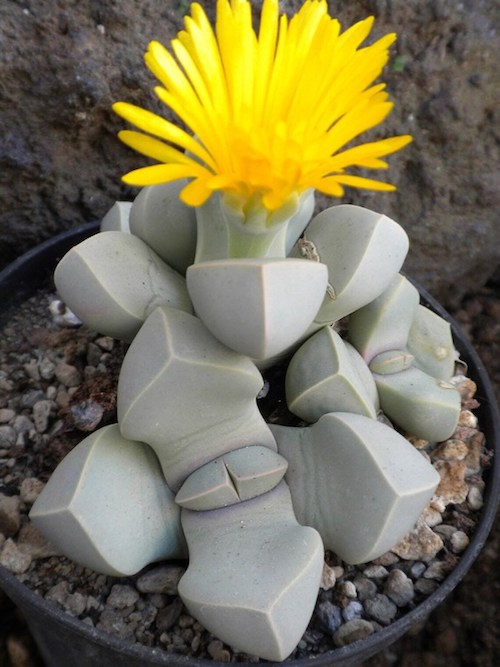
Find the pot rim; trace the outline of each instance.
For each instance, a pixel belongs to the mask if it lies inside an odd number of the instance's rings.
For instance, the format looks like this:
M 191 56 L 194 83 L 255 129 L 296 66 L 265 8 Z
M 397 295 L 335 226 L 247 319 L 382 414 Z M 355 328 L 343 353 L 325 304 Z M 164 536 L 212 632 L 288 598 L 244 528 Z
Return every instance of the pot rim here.
M 477 353 L 457 323 L 437 301 L 413 279 L 409 278 L 419 290 L 422 304 L 427 306 L 450 323 L 455 344 L 469 369 L 470 376 L 478 386 L 476 396 L 481 404 L 477 411 L 482 430 L 486 436 L 487 447 L 494 452 L 492 464 L 485 472 L 486 489 L 482 513 L 476 529 L 458 564 L 433 593 L 411 610 L 385 628 L 353 643 L 318 655 L 280 663 L 261 661 L 268 665 L 290 664 L 296 667 L 318 667 L 355 665 L 379 652 L 402 636 L 414 625 L 425 618 L 448 596 L 467 573 L 483 547 L 493 524 L 500 497 L 500 415 L 494 391 L 485 368 Z M 225 663 L 173 654 L 160 649 L 131 643 L 113 636 L 84 623 L 40 597 L 0 565 L 0 586 L 22 610 L 29 622 L 29 613 L 40 615 L 46 619 L 55 619 L 65 627 L 95 643 L 120 652 L 126 656 L 141 659 L 155 665 L 170 665 L 176 667 L 224 667 Z M 64 253 L 71 247 L 99 230 L 99 223 L 91 222 L 61 233 L 27 252 L 0 272 L 0 298 L 4 304 L 4 312 L 35 292 L 40 280 L 48 276 Z M 249 667 L 254 663 L 237 663 L 243 667 Z

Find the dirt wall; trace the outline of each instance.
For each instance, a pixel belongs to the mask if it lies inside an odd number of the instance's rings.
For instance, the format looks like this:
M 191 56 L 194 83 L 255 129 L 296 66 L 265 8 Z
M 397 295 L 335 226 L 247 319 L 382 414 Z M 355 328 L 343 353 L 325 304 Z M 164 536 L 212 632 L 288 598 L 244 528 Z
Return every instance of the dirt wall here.
M 174 0 L 2 0 L 0 4 L 0 260 L 2 266 L 32 246 L 59 231 L 101 217 L 117 198 L 131 199 L 135 192 L 120 183 L 120 175 L 142 163 L 138 156 L 120 144 L 115 135 L 124 124 L 109 110 L 112 102 L 122 99 L 158 110 L 151 91 L 154 82 L 143 65 L 142 55 L 150 38 L 166 43 L 182 26 L 182 9 L 187 3 Z M 330 3 L 330 12 L 340 18 L 344 26 L 373 13 L 377 19 L 374 36 L 395 30 L 400 35 L 384 78 L 397 105 L 381 133 L 411 133 L 415 140 L 410 147 L 391 157 L 388 178 L 398 186 L 398 193 L 386 195 L 348 191 L 343 201 L 362 204 L 392 216 L 407 229 L 413 245 L 405 268 L 446 303 L 457 302 L 464 293 L 479 288 L 500 264 L 500 193 L 499 146 L 500 70 L 498 66 L 500 7 L 498 0 L 339 0 Z M 282 9 L 288 11 L 300 6 L 300 0 L 282 0 Z M 203 4 L 211 11 L 215 2 L 206 0 Z M 333 203 L 320 198 L 320 207 Z

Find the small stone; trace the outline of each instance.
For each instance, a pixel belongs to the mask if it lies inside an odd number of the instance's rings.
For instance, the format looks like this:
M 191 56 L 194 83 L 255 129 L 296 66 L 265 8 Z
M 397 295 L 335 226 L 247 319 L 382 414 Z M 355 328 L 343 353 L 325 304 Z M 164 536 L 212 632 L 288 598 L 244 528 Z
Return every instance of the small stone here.
M 481 509 L 484 503 L 482 491 L 476 486 L 471 486 L 468 493 L 467 501 L 471 509 L 476 511 Z
M 17 438 L 17 434 L 15 430 L 12 426 L 6 425 L 2 425 L 0 428 L 0 447 L 4 447 L 8 448 L 15 444 Z
M 426 578 L 421 578 L 416 581 L 414 585 L 415 591 L 422 594 L 427 596 L 432 594 L 439 586 L 439 582 L 435 580 L 425 579 Z
M 19 415 L 14 418 L 13 426 L 18 434 L 28 432 L 34 429 L 34 423 L 27 416 L 23 415 Z
M 57 603 L 62 606 L 65 599 L 69 593 L 69 583 L 66 581 L 62 581 L 50 588 L 46 594 L 46 598 Z
M 90 612 L 94 610 L 102 611 L 103 607 L 104 608 L 102 604 L 93 596 L 88 594 L 87 598 L 86 607 L 86 612 Z
M 31 506 L 35 501 L 45 486 L 43 482 L 36 478 L 28 477 L 21 482 L 20 491 L 20 496 L 22 500 L 26 505 Z
M 15 418 L 16 414 L 14 410 L 6 408 L 2 408 L 1 410 L 0 408 L 0 424 L 5 424 L 9 422 Z
M 101 349 L 110 352 L 113 350 L 114 346 L 114 339 L 108 336 L 103 336 L 96 339 L 95 342 Z
M 29 555 L 32 560 L 62 555 L 58 551 L 31 522 L 29 522 L 22 526 L 17 539 L 17 543 L 20 550 L 24 553 Z
M 457 426 L 457 427 L 453 435 L 455 439 L 463 440 L 462 441 L 467 443 L 473 435 L 477 433 L 477 429 L 466 426 Z
M 54 402 L 57 396 L 57 389 L 55 386 L 51 385 L 47 387 L 46 391 L 46 395 L 47 399 Z
M 379 557 L 373 561 L 373 564 L 380 565 L 387 567 L 393 565 L 399 561 L 399 559 L 394 553 L 389 551 Z
M 16 446 L 22 449 L 26 448 L 29 442 L 29 434 L 25 432 L 23 433 L 19 433 L 17 436 L 16 442 Z
M 441 444 L 434 452 L 432 457 L 435 459 L 439 459 L 449 461 L 458 461 L 462 460 L 467 456 L 469 449 L 466 443 L 460 440 L 451 439 Z
M 122 639 L 132 639 L 134 634 L 134 628 L 128 625 L 124 618 L 120 614 L 117 610 L 107 607 L 106 607 L 101 614 L 98 622 L 96 626 L 97 628 Z
M 476 416 L 469 410 L 464 410 L 460 413 L 458 425 L 461 426 L 465 426 L 471 428 L 477 428 L 478 420 Z
M 380 565 L 370 565 L 363 570 L 364 576 L 370 579 L 385 579 L 388 575 L 388 570 L 384 567 Z
M 425 571 L 427 567 L 425 563 L 418 561 L 411 566 L 410 570 L 411 576 L 415 579 L 417 579 L 421 577 Z
M 460 394 L 462 401 L 466 401 L 470 400 L 476 395 L 477 387 L 473 380 L 463 375 L 458 375 L 451 379 L 451 383 L 456 387 Z
M 9 392 L 13 390 L 14 386 L 14 384 L 9 380 L 8 380 L 4 377 L 0 377 L 0 390 L 5 390 L 3 391 Z
M 375 631 L 373 624 L 363 619 L 354 619 L 342 625 L 333 635 L 333 640 L 336 646 L 340 647 L 345 646 L 371 635 Z
M 40 376 L 38 363 L 34 359 L 28 363 L 24 365 L 24 371 L 28 377 L 36 382 L 40 381 Z
M 53 322 L 59 326 L 63 327 L 74 328 L 81 326 L 83 322 L 61 301 L 55 298 L 49 305 L 49 309 L 53 317 Z
M 87 598 L 79 592 L 71 593 L 68 581 L 62 581 L 50 588 L 45 597 L 47 599 L 56 603 L 68 613 L 72 616 L 76 617 L 83 613 L 86 609 Z
M 158 594 L 150 594 L 149 597 L 149 601 L 158 609 L 162 609 L 167 606 L 168 601 L 168 597 L 166 595 Z
M 468 439 L 468 453 L 465 459 L 465 477 L 479 473 L 481 469 L 481 454 L 483 450 L 485 441 L 485 435 L 481 432 L 477 432 Z
M 437 561 L 429 566 L 424 573 L 423 577 L 426 579 L 431 579 L 437 581 L 443 581 L 449 570 L 449 566 L 445 562 Z
M 359 576 L 355 578 L 353 583 L 355 584 L 357 590 L 358 598 L 362 601 L 364 601 L 375 596 L 377 592 L 377 586 L 375 582 L 363 576 Z
M 355 599 L 357 596 L 357 590 L 355 584 L 351 581 L 346 581 L 339 583 L 338 589 L 340 594 L 345 596 L 350 599 Z
M 320 587 L 324 590 L 330 590 L 335 586 L 337 578 L 335 572 L 336 571 L 325 562 L 323 566 L 322 576 L 321 578 Z
M 46 380 L 49 381 L 53 379 L 55 375 L 55 365 L 50 359 L 46 358 L 42 358 L 39 364 L 39 372 L 41 377 Z
M 392 551 L 405 560 L 411 560 L 430 561 L 444 546 L 443 540 L 426 525 L 424 521 L 418 519 L 416 528 L 409 533 L 399 544 L 392 548 Z
M 69 596 L 65 606 L 65 610 L 72 616 L 77 617 L 85 611 L 86 607 L 86 596 L 78 592 L 75 592 Z
M 435 495 L 441 498 L 447 504 L 459 504 L 465 501 L 468 491 L 468 486 L 465 480 L 465 465 L 464 461 L 437 461 L 434 466 L 441 478 L 441 480 L 436 490 Z
M 364 612 L 364 608 L 362 603 L 356 600 L 351 600 L 342 611 L 342 615 L 345 621 L 350 621 L 357 618 L 362 618 Z
M 216 661 L 226 663 L 230 662 L 231 656 L 228 650 L 224 647 L 223 643 L 219 640 L 212 640 L 207 647 L 207 651 L 213 660 Z
M 385 583 L 384 592 L 398 607 L 404 607 L 412 601 L 414 597 L 414 588 L 412 580 L 400 569 L 395 568 L 395 569 L 391 571 Z
M 15 574 L 22 574 L 28 570 L 31 564 L 31 557 L 20 550 L 15 542 L 10 538 L 8 538 L 3 545 L 0 555 L 0 564 L 12 573 Z
M 326 631 L 333 635 L 342 624 L 342 612 L 340 608 L 329 601 L 323 601 L 317 605 L 317 609 L 316 610 L 319 620 Z
M 365 609 L 368 615 L 383 626 L 389 625 L 395 617 L 397 613 L 397 607 L 392 600 L 390 600 L 388 596 L 383 594 L 377 594 L 375 597 L 370 599 L 365 602 Z
M 177 595 L 178 584 L 186 569 L 181 566 L 167 564 L 154 567 L 139 577 L 136 583 L 138 590 L 143 593 L 162 593 L 168 595 Z
M 424 509 L 421 515 L 422 520 L 426 523 L 426 525 L 432 528 L 443 522 L 442 513 L 438 511 L 430 504 Z
M 457 529 L 453 526 L 447 524 L 443 524 L 443 525 L 438 526 L 435 528 L 435 532 L 443 538 L 447 540 L 449 540 L 453 534 L 456 530 Z
M 68 407 L 70 398 L 68 392 L 64 386 L 60 385 L 58 388 L 56 397 L 55 399 L 56 403 L 60 408 L 64 409 Z
M 71 412 L 75 426 L 75 427 L 84 432 L 93 432 L 97 427 L 101 421 L 104 414 L 104 407 L 97 402 L 90 400 L 71 406 Z
M 462 552 L 466 549 L 469 544 L 469 538 L 465 532 L 461 531 L 457 531 L 453 533 L 450 539 L 450 546 L 452 551 L 457 554 Z
M 423 450 L 424 449 L 429 445 L 429 441 L 428 441 L 424 439 L 415 437 L 416 436 L 410 436 L 408 439 L 415 448 L 419 450 Z
M 18 495 L 12 496 L 7 496 L 0 493 L 0 533 L 7 537 L 14 536 L 19 531 L 21 519 L 20 514 L 20 498 Z
M 55 368 L 55 375 L 58 381 L 66 387 L 77 387 L 81 381 L 81 377 L 79 372 L 77 368 L 71 365 L 64 362 L 59 362 Z
M 157 608 L 153 605 L 149 603 L 145 603 L 143 608 L 139 608 L 139 605 L 137 605 L 137 611 L 133 611 L 128 617 L 129 621 L 133 619 L 137 619 L 137 624 L 140 634 L 143 634 L 144 630 L 148 629 L 155 620 L 158 613 Z
M 156 619 L 156 626 L 160 632 L 165 632 L 175 625 L 183 610 L 183 604 L 180 598 L 176 598 L 172 603 L 159 610 Z
M 139 594 L 136 589 L 128 585 L 114 584 L 112 587 L 109 595 L 107 599 L 107 604 L 115 609 L 123 609 L 134 606 L 139 599 Z
M 179 616 L 178 623 L 179 627 L 183 628 L 187 628 L 193 626 L 194 622 L 194 618 L 193 617 L 188 615 L 189 614 L 182 614 Z
M 444 513 L 446 509 L 446 505 L 441 498 L 437 497 L 435 497 L 431 500 L 430 504 L 430 508 L 431 507 L 441 514 L 443 514 Z
M 20 403 L 20 407 L 27 409 L 32 409 L 36 402 L 40 401 L 45 399 L 45 395 L 43 391 L 39 389 L 32 389 L 27 391 L 21 396 Z
M 100 361 L 102 353 L 102 349 L 94 343 L 89 343 L 87 347 L 87 352 L 86 359 L 88 366 L 97 367 Z
M 55 406 L 53 402 L 49 400 L 41 400 L 37 401 L 33 407 L 33 419 L 36 429 L 38 433 L 44 433 L 48 430 L 50 416 Z

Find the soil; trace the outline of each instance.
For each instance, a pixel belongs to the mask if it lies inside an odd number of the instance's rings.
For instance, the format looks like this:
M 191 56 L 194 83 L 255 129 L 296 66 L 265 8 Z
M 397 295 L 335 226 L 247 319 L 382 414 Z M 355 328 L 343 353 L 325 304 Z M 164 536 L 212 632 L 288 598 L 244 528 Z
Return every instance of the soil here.
M 499 537 L 497 525 L 485 550 L 466 580 L 452 597 L 434 613 L 422 629 L 417 629 L 378 656 L 363 664 L 371 667 L 388 667 L 395 664 L 410 667 L 418 662 L 430 667 L 441 665 L 496 665 L 500 649 L 498 629 L 488 626 L 487 619 L 495 616 L 499 582 L 494 566 Z M 45 480 L 56 463 L 81 436 L 83 431 L 92 429 L 92 412 L 75 412 L 74 406 L 89 406 L 94 402 L 102 405 L 101 425 L 114 419 L 113 390 L 109 401 L 103 401 L 102 384 L 114 376 L 123 351 L 121 346 L 115 347 L 112 355 L 102 351 L 112 348 L 111 341 L 93 334 L 89 337 L 83 330 L 66 330 L 54 327 L 49 319 L 32 329 L 24 320 L 18 320 L 9 335 L 23 330 L 22 342 L 16 346 L 14 356 L 26 361 L 37 348 L 63 352 L 67 361 L 78 365 L 78 357 L 85 356 L 88 364 L 90 351 L 105 363 L 109 373 L 101 374 L 88 373 L 86 380 L 67 396 L 58 396 L 60 421 L 58 427 L 60 437 L 52 436 L 54 447 L 47 449 L 45 435 L 40 435 L 33 449 L 38 452 L 34 460 L 25 458 L 25 465 L 36 466 L 38 478 Z M 499 389 L 500 369 L 498 350 L 500 343 L 498 320 L 500 305 L 500 285 L 491 284 L 477 295 L 466 299 L 455 315 L 475 341 Z M 41 665 L 40 659 L 20 616 L 5 597 L 0 599 L 6 621 L 0 636 L 0 665 L 7 667 L 36 666 Z M 40 591 L 47 592 L 55 581 L 49 581 L 52 574 L 63 566 L 68 579 L 75 574 L 81 578 L 78 590 L 95 586 L 97 580 L 86 572 L 73 570 L 57 557 L 49 559 L 39 567 L 38 576 L 48 580 L 36 584 Z M 211 637 L 205 635 L 195 626 L 184 628 L 183 633 L 199 632 L 207 650 L 225 659 L 227 650 Z M 25 378 L 25 390 L 33 386 L 33 370 L 25 365 L 14 373 L 19 381 Z M 67 595 L 67 590 L 58 589 L 55 601 L 77 604 L 76 596 Z M 47 311 L 47 295 L 35 300 L 32 308 L 36 313 Z M 121 581 L 113 596 L 130 594 L 129 581 Z M 105 598 L 115 583 L 105 582 Z M 188 622 L 188 616 L 182 615 L 178 621 L 182 624 Z M 309 630 L 312 639 L 317 631 L 313 624 Z M 15 468 L 12 468 L 12 485 L 15 486 Z M 323 603 L 328 601 L 327 593 L 322 593 Z M 335 567 L 338 563 L 331 559 L 330 564 Z M 146 631 L 146 642 L 152 640 Z M 438 566 L 447 568 L 446 561 Z M 462 518 L 467 526 L 469 518 Z M 7 341 L 6 349 L 13 348 Z

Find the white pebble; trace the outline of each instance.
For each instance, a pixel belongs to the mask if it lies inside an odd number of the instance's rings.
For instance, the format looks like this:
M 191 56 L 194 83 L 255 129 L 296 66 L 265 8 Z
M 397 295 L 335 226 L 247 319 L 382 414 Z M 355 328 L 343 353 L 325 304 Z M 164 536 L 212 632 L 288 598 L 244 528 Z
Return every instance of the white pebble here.
M 323 563 L 323 568 L 320 586 L 323 590 L 328 590 L 332 589 L 335 585 L 337 578 L 334 569 L 330 567 L 327 563 Z
M 459 422 L 459 426 L 466 426 L 472 428 L 476 428 L 478 424 L 478 420 L 476 416 L 472 412 L 468 410 L 464 410 L 460 413 Z
M 472 510 L 480 510 L 483 506 L 483 495 L 480 489 L 476 486 L 471 486 L 467 497 L 467 501 L 469 505 Z
M 381 578 L 379 579 L 385 578 L 389 575 L 388 570 L 384 567 L 380 565 L 370 565 L 364 569 L 363 574 L 366 578 L 374 579 Z
M 431 502 L 430 505 L 431 507 L 441 514 L 445 512 L 446 508 L 446 504 L 445 503 L 441 497 L 434 497 Z
M 4 424 L 9 422 L 13 419 L 15 418 L 16 414 L 14 410 L 6 408 L 2 408 L 1 410 L 0 408 L 0 423 Z
M 355 585 L 352 581 L 346 581 L 341 583 L 339 587 L 340 593 L 351 599 L 355 599 L 357 596 L 357 589 Z
M 44 487 L 44 483 L 36 478 L 29 477 L 24 479 L 21 484 L 20 491 L 20 497 L 26 504 L 31 506 L 35 501 L 41 492 Z
M 469 543 L 469 539 L 467 535 L 462 531 L 457 531 L 450 537 L 450 545 L 453 552 L 458 554 L 465 550 Z
M 32 560 L 30 556 L 20 551 L 12 538 L 8 538 L 3 545 L 2 550 L 0 553 L 0 565 L 1 565 L 14 574 L 21 574 L 27 571 L 30 565 Z

